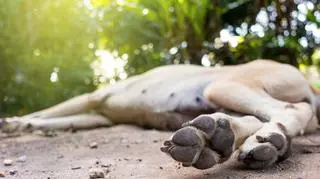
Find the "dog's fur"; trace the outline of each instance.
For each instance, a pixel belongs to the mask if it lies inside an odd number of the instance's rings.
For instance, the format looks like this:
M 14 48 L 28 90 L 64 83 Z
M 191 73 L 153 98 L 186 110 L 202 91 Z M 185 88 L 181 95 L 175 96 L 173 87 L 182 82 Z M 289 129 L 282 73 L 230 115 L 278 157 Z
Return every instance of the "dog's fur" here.
M 0 124 L 3 132 L 12 132 L 37 129 L 65 129 L 72 128 L 76 129 L 97 127 L 123 123 L 129 123 L 151 128 L 166 130 L 177 130 L 170 140 L 166 141 L 161 149 L 177 161 L 182 162 L 184 166 L 191 166 L 201 169 L 211 168 L 214 164 L 226 161 L 234 151 L 239 150 L 238 159 L 252 168 L 260 168 L 268 166 L 289 156 L 291 138 L 299 134 L 315 131 L 317 126 L 319 104 L 316 91 L 312 89 L 309 83 L 297 69 L 288 65 L 266 60 L 256 60 L 250 63 L 234 66 L 226 66 L 219 68 L 209 68 L 190 65 L 174 65 L 161 67 L 98 90 L 92 93 L 82 95 L 47 109 L 24 116 L 3 120 Z

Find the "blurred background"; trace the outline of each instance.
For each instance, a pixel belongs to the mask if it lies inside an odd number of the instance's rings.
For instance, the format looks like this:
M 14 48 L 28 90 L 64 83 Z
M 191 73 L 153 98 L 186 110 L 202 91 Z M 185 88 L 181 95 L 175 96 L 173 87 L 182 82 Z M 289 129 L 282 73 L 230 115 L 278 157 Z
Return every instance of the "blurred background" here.
M 320 0 L 163 0 L 0 0 L 0 116 L 21 115 L 50 106 L 82 93 L 89 92 L 104 85 L 112 84 L 160 65 L 177 64 L 194 64 L 206 66 L 216 66 L 245 63 L 257 58 L 268 58 L 296 66 L 303 72 L 317 78 L 320 65 Z

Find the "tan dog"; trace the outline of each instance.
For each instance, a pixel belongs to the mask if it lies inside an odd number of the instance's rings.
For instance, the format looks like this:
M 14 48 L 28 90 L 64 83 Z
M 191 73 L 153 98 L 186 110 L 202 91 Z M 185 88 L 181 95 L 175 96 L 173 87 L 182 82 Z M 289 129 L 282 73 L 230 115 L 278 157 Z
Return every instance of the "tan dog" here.
M 257 60 L 247 64 L 234 66 L 225 66 L 221 68 L 211 68 L 189 65 L 176 65 L 160 67 L 140 75 L 132 77 L 113 85 L 100 89 L 92 93 L 79 96 L 47 109 L 24 116 L 3 120 L 0 124 L 3 132 L 8 132 L 38 129 L 64 129 L 73 128 L 78 129 L 112 125 L 122 123 L 129 123 L 164 130 L 179 130 L 175 132 L 171 139 L 165 142 L 161 150 L 167 153 L 174 159 L 180 162 L 185 166 L 191 166 L 201 169 L 209 168 L 218 163 L 226 161 L 234 151 L 239 150 L 238 159 L 252 168 L 261 168 L 287 158 L 290 152 L 290 139 L 299 134 L 316 130 L 319 105 L 316 94 L 308 82 L 295 67 L 266 60 Z

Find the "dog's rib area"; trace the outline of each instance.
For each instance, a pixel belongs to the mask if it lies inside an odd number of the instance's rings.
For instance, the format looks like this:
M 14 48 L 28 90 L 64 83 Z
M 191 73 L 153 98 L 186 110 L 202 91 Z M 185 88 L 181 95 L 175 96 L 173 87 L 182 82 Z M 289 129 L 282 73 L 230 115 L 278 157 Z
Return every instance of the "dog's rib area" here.
M 157 121 L 166 121 L 173 124 L 166 124 L 173 127 L 167 127 L 172 130 L 180 128 L 182 123 L 192 119 L 202 114 L 210 114 L 217 111 L 217 106 L 204 99 L 203 92 L 207 85 L 213 81 L 217 76 L 213 75 L 206 70 L 200 72 L 196 70 L 190 72 L 182 73 L 176 76 L 165 78 L 161 77 L 157 78 L 150 76 L 150 79 L 145 77 L 129 85 L 127 89 L 116 92 L 109 96 L 99 109 L 101 113 L 114 120 L 114 123 L 129 123 L 138 124 L 150 128 L 166 129 L 166 127 L 156 126 Z

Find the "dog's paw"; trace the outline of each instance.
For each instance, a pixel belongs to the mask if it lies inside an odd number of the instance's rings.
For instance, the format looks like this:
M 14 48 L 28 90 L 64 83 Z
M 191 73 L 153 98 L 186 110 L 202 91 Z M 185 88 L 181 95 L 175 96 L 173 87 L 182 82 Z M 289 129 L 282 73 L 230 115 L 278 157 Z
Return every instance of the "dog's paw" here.
M 228 159 L 231 155 L 234 149 L 235 136 L 231 128 L 230 120 L 228 116 L 220 113 L 218 113 L 211 115 L 202 115 L 189 122 L 185 123 L 183 126 L 183 128 L 175 132 L 170 141 L 165 141 L 164 146 L 160 150 L 170 155 L 174 159 L 179 162 L 180 162 L 185 166 L 192 166 L 199 169 L 206 169 L 211 167 Z
M 282 133 L 280 132 L 271 132 L 264 135 L 254 135 L 249 137 L 243 144 L 240 148 L 240 152 L 238 156 L 238 160 L 246 164 L 249 168 L 256 169 L 264 168 L 270 166 L 276 162 L 284 160 L 289 157 L 291 149 L 291 139 Z
M 19 128 L 20 127 L 19 123 L 15 122 L 15 121 L 13 122 L 9 120 L 5 119 L 0 119 L 0 128 L 1 132 L 6 133 L 11 133 L 16 132 Z
M 31 126 L 30 124 L 26 123 L 22 123 L 20 119 L 19 121 L 19 117 L 15 117 L 11 118 L 6 118 L 0 119 L 0 131 L 3 133 L 8 133 L 8 134 L 24 132 L 28 132 Z

